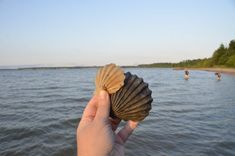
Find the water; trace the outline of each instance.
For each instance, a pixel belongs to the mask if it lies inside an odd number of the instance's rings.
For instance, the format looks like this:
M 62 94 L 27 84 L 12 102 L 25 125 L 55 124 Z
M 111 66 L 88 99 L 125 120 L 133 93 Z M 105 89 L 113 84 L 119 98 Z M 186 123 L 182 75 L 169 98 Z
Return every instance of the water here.
M 183 78 L 183 71 L 177 71 L 170 69 L 124 69 L 142 77 L 149 83 L 154 101 L 150 115 L 143 121 L 135 131 L 126 144 L 126 155 L 130 156 L 175 155 L 173 156 L 192 155 L 235 155 L 235 77 L 230 75 L 222 75 L 222 81 L 216 81 L 214 74 L 202 71 L 190 71 L 191 77 L 187 82 Z M 96 73 L 96 68 L 90 68 L 86 69 L 68 69 L 46 70 L 0 70 L 0 156 L 29 156 L 36 155 L 49 156 L 76 155 L 76 128 L 84 108 L 93 93 L 94 87 L 93 81 Z

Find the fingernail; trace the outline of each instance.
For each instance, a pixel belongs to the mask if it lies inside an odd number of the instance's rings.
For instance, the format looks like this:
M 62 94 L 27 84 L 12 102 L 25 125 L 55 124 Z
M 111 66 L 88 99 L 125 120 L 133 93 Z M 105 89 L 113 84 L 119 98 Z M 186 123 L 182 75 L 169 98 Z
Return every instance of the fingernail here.
M 109 95 L 105 90 L 101 90 L 99 94 L 99 105 L 105 105 L 109 104 Z
M 101 90 L 99 94 L 100 97 L 102 98 L 106 98 L 107 96 L 107 92 L 105 90 Z
M 133 121 L 129 121 L 129 124 L 130 128 L 134 130 L 138 125 L 138 122 Z

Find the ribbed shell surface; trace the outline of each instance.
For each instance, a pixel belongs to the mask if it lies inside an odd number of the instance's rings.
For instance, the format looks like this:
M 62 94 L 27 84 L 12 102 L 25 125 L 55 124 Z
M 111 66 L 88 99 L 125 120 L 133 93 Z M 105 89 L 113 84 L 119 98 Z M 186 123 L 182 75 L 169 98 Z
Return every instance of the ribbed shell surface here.
M 143 79 L 135 75 L 133 75 L 129 72 L 127 72 L 126 74 L 125 72 L 125 77 L 124 86 L 118 90 L 118 91 L 113 94 L 110 95 L 111 107 L 111 115 L 112 117 L 116 117 L 126 121 L 128 120 L 137 121 L 141 121 L 147 116 L 148 116 L 149 112 L 151 109 L 151 104 L 153 100 L 151 96 L 152 91 L 149 89 L 148 84 L 143 81 Z

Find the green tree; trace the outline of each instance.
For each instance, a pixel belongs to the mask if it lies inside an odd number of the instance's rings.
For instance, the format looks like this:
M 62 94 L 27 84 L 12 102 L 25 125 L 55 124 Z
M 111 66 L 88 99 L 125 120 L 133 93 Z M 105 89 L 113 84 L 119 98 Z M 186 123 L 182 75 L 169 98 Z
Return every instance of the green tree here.
M 226 49 L 222 43 L 219 48 L 214 52 L 212 57 L 212 61 L 214 65 L 219 65 L 219 60 L 221 56 L 226 55 Z
M 235 50 L 235 40 L 231 40 L 229 44 L 229 50 Z
M 227 66 L 230 67 L 235 67 L 235 55 L 232 55 L 232 57 L 231 55 L 226 63 Z
M 210 58 L 206 59 L 203 63 L 203 67 L 212 67 L 213 65 L 212 59 Z
M 225 53 L 220 57 L 217 64 L 220 65 L 225 65 L 226 61 L 227 62 L 229 58 L 228 50 L 226 49 Z
M 212 67 L 216 65 L 217 67 L 218 65 L 221 67 L 235 67 L 235 40 L 231 40 L 228 47 L 226 47 L 222 44 L 221 43 L 220 47 L 215 50 L 212 56 L 213 57 L 201 59 L 185 60 L 178 63 L 157 63 L 144 65 L 140 65 L 140 67 Z
M 229 56 L 234 55 L 235 53 L 235 40 L 231 40 L 229 44 L 229 46 L 228 50 Z

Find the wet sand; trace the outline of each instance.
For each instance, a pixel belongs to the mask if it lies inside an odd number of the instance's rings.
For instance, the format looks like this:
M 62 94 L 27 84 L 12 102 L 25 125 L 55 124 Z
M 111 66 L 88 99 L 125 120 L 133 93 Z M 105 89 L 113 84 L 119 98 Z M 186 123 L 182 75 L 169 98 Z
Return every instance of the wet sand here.
M 178 68 L 174 68 L 174 70 L 186 70 L 184 69 L 191 70 L 199 70 L 211 72 L 218 72 L 228 74 L 234 75 L 235 77 L 235 68 L 190 68 L 176 67 Z

